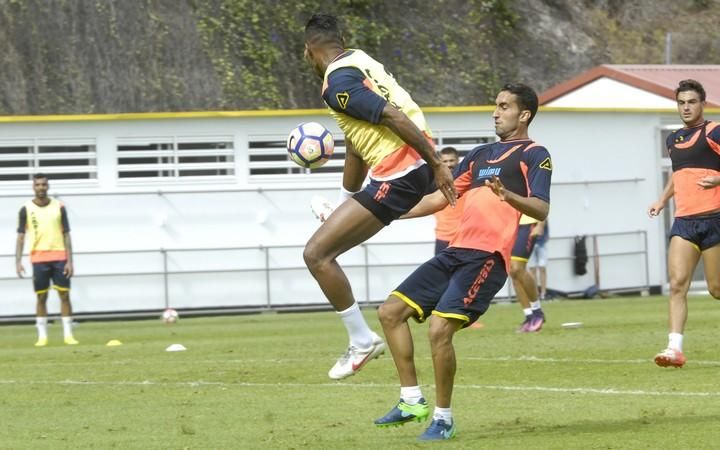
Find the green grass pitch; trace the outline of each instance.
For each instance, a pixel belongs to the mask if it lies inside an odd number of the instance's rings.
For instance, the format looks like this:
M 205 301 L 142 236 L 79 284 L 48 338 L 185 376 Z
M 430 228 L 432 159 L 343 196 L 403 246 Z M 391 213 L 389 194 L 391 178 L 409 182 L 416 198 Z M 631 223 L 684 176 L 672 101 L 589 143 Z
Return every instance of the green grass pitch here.
M 717 344 L 720 304 L 707 297 L 692 297 L 684 349 L 689 361 L 683 369 L 657 368 L 651 358 L 666 345 L 666 299 L 657 297 L 577 301 L 558 301 L 544 304 L 549 321 L 539 334 L 522 335 L 514 333 L 522 318 L 517 304 L 494 304 L 481 320 L 485 328 L 462 330 L 455 339 L 458 367 L 452 408 L 459 431 L 452 442 L 429 444 L 415 440 L 427 423 L 377 430 L 371 422 L 386 412 L 399 398 L 397 378 L 389 353 L 368 365 L 359 375 L 337 383 L 325 375 L 346 345 L 345 330 L 334 312 L 267 314 L 205 318 L 182 318 L 176 325 L 165 325 L 158 320 L 119 322 L 84 322 L 75 330 L 80 346 L 63 346 L 59 322 L 50 327 L 50 345 L 34 349 L 35 331 L 33 325 L 0 326 L 0 448 L 23 449 L 133 448 L 142 449 L 399 449 L 444 445 L 448 448 L 527 449 L 612 449 L 713 448 L 720 442 L 720 385 L 720 349 Z M 434 394 L 426 324 L 412 324 L 416 345 L 416 358 L 424 394 L 432 406 Z M 381 331 L 373 310 L 364 312 L 374 330 Z M 186 352 L 166 353 L 165 348 L 174 343 L 184 344 Z M 580 329 L 561 329 L 561 322 L 584 322 Z M 120 339 L 122 346 L 106 347 L 110 339 Z

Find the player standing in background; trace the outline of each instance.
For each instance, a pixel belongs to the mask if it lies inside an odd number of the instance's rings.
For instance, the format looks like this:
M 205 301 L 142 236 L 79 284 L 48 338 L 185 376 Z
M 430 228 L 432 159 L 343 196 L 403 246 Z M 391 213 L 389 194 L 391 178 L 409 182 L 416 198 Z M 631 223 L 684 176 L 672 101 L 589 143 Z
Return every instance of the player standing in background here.
M 657 216 L 673 196 L 675 200 L 675 218 L 670 233 L 670 242 L 668 252 L 668 267 L 670 288 L 669 301 L 669 334 L 667 348 L 655 356 L 655 363 L 660 366 L 682 367 L 687 360 L 683 352 L 683 335 L 688 313 L 687 296 L 694 271 L 702 256 L 708 290 L 714 298 L 720 299 L 720 229 L 720 140 L 720 124 L 703 119 L 706 93 L 702 85 L 694 80 L 682 80 L 676 90 L 676 98 L 679 115 L 685 126 L 669 135 L 666 144 L 672 163 L 672 175 L 659 199 L 648 208 L 649 217 Z
M 516 237 L 519 219 L 522 213 L 543 221 L 549 212 L 549 196 L 552 168 L 549 152 L 528 137 L 528 126 L 537 112 L 538 100 L 534 90 L 522 84 L 507 84 L 497 96 L 494 115 L 495 129 L 501 141 L 477 147 L 466 156 L 455 171 L 455 186 L 460 195 L 466 197 L 463 213 L 458 231 L 447 248 L 418 268 L 393 292 L 379 309 L 378 314 L 399 375 L 401 400 L 384 416 L 375 421 L 376 426 L 393 426 L 426 419 L 430 411 L 419 386 L 414 360 L 414 346 L 408 319 L 424 322 L 430 316 L 429 334 L 435 378 L 436 403 L 431 424 L 421 436 L 421 440 L 440 440 L 453 438 L 456 428 L 451 409 L 451 401 L 457 364 L 453 342 L 454 335 L 459 329 L 470 326 L 487 310 L 492 299 L 506 281 L 512 247 Z M 447 206 L 447 199 L 437 192 L 426 197 L 404 217 L 417 217 L 433 213 Z
M 327 298 L 341 317 L 349 336 L 349 345 L 345 353 L 329 371 L 330 378 L 341 379 L 356 373 L 368 362 L 384 352 L 385 345 L 382 339 L 369 328 L 354 297 L 348 279 L 335 258 L 367 240 L 417 204 L 423 196 L 433 190 L 433 181 L 449 202 L 454 205 L 456 196 L 451 171 L 438 159 L 423 113 L 409 95 L 383 66 L 361 50 L 346 48 L 335 16 L 315 14 L 311 17 L 305 28 L 305 58 L 322 81 L 322 97 L 345 135 L 346 151 L 342 187 L 337 209 L 327 218 L 307 243 L 303 255 L 307 266 Z M 360 191 L 369 169 L 370 183 Z
M 540 330 L 545 322 L 545 315 L 541 308 L 536 282 L 533 276 L 527 269 L 527 264 L 536 242 L 538 235 L 538 220 L 524 214 L 520 219 L 520 224 L 517 237 L 512 251 L 510 273 L 518 301 L 522 308 L 525 319 L 517 331 L 521 333 L 536 332 Z
M 30 259 L 33 266 L 33 282 L 36 295 L 36 323 L 38 338 L 35 346 L 42 347 L 47 345 L 47 300 L 51 280 L 61 300 L 61 315 L 65 345 L 78 345 L 72 333 L 72 309 L 70 299 L 70 279 L 73 274 L 72 249 L 69 223 L 65 207 L 61 202 L 48 196 L 49 183 L 47 177 L 41 173 L 33 176 L 33 189 L 36 196 L 24 204 L 19 212 L 16 247 L 16 269 L 18 276 L 22 278 L 25 271 L 21 261 L 27 232 L 31 245 Z
M 459 198 L 455 207 L 449 206 L 434 214 L 436 222 L 435 233 L 436 237 L 435 246 L 435 255 L 447 247 L 455 234 L 458 228 L 463 209 L 464 199 Z M 440 157 L 443 162 L 452 172 L 459 163 L 459 152 L 453 147 L 445 147 L 440 152 Z
M 537 283 L 539 291 L 539 301 L 545 300 L 547 295 L 547 268 L 548 258 L 546 245 L 549 238 L 549 227 L 547 219 L 538 223 L 534 230 L 537 236 L 533 251 L 530 256 L 528 263 L 529 270 L 533 275 Z

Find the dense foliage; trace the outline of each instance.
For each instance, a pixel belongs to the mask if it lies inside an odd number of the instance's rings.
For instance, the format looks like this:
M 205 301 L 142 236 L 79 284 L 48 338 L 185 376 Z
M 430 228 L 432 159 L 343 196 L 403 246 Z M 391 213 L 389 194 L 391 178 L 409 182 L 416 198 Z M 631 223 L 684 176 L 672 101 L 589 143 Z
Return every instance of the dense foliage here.
M 601 63 L 664 63 L 666 35 L 672 33 L 672 63 L 720 63 L 720 30 L 715 25 L 720 17 L 718 0 L 639 0 L 632 2 L 613 0 L 396 0 L 304 0 L 300 1 L 204 0 L 7 0 L 0 2 L 0 41 L 3 69 L 0 73 L 0 114 L 55 114 L 292 108 L 320 107 L 319 86 L 302 58 L 302 29 L 312 12 L 328 12 L 342 17 L 349 47 L 359 47 L 381 60 L 422 105 L 474 105 L 487 103 L 500 84 L 508 80 L 523 80 L 541 91 Z

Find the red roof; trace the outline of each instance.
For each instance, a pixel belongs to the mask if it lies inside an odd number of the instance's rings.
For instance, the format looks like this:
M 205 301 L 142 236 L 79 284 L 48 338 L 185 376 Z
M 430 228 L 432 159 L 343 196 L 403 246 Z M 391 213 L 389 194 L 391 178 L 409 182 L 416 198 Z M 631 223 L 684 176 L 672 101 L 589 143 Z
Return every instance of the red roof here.
M 674 91 L 680 81 L 686 79 L 694 79 L 700 82 L 706 90 L 708 107 L 720 107 L 720 65 L 600 65 L 556 86 L 549 89 L 541 94 L 539 100 L 542 105 L 565 95 L 599 78 L 609 78 L 658 95 L 675 101 Z

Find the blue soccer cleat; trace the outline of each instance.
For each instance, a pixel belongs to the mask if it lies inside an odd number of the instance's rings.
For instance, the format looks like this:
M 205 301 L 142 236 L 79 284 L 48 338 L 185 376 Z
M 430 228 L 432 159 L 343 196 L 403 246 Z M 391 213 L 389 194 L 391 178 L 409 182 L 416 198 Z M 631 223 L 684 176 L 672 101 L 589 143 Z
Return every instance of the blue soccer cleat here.
M 412 421 L 420 422 L 426 419 L 429 415 L 429 407 L 425 399 L 421 398 L 417 404 L 411 405 L 405 403 L 402 399 L 384 416 L 374 421 L 375 425 L 380 427 L 399 426 Z
M 420 440 L 445 440 L 454 438 L 456 431 L 454 420 L 451 424 L 447 424 L 443 419 L 433 419 L 430 425 L 422 435 L 417 438 Z

